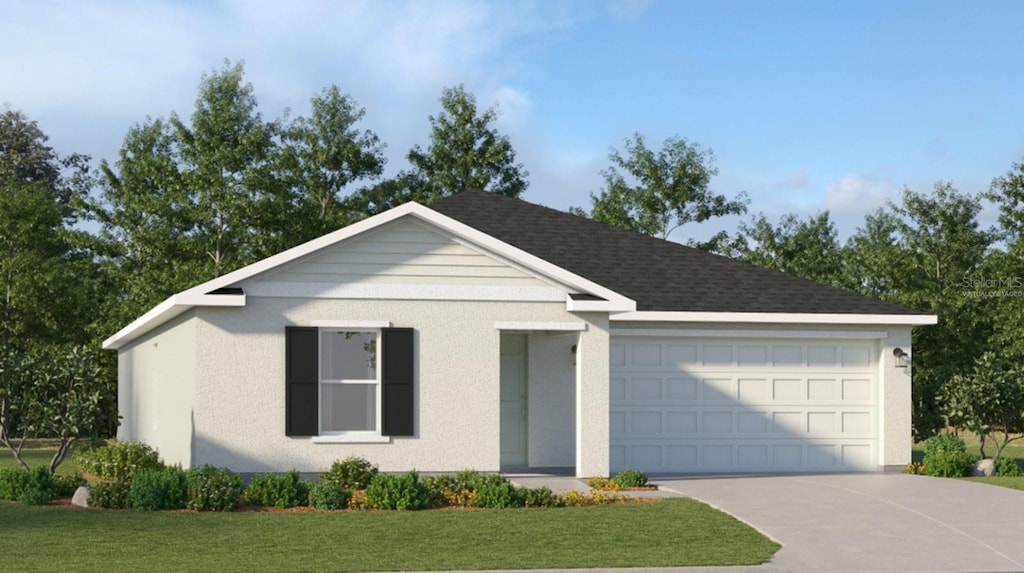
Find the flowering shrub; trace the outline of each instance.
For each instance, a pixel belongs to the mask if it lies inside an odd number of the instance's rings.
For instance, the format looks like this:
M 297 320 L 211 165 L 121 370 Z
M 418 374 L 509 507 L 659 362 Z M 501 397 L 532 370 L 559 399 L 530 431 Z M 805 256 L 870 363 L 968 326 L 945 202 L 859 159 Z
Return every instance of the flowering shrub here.
M 130 481 L 137 471 L 148 469 L 161 469 L 163 465 L 157 452 L 145 443 L 137 442 L 112 440 L 105 445 L 99 447 L 82 450 L 76 454 L 76 460 L 81 470 L 104 480 L 115 480 Z
M 349 457 L 344 460 L 334 462 L 329 471 L 321 474 L 320 481 L 327 481 L 345 490 L 358 490 L 365 489 L 373 478 L 380 472 L 377 467 L 363 457 Z
M 535 488 L 522 488 L 525 505 L 527 507 L 556 507 L 559 501 L 550 488 L 543 486 Z
M 912 462 L 904 465 L 904 473 L 916 475 L 924 475 L 924 464 L 921 462 Z
M 559 498 L 560 505 L 567 507 L 600 505 L 612 503 L 630 501 L 629 497 L 625 495 L 619 495 L 607 492 L 592 490 L 588 493 L 584 493 L 573 490 L 568 492 Z
M 592 489 L 605 491 L 616 492 L 620 490 L 620 484 L 613 478 L 594 477 L 586 479 L 588 486 Z
M 188 497 L 187 508 L 197 511 L 233 511 L 237 506 L 243 490 L 242 482 L 239 475 L 227 469 L 204 465 L 188 470 L 186 479 Z

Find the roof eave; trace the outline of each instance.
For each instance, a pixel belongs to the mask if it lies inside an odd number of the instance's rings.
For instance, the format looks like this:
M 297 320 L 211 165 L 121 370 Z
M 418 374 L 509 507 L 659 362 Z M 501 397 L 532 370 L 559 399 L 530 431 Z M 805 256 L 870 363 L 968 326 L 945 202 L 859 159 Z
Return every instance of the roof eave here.
M 135 339 L 189 310 L 197 306 L 218 307 L 241 307 L 246 305 L 246 298 L 245 294 L 235 295 L 219 295 L 206 294 L 202 295 L 190 294 L 186 291 L 172 296 L 168 298 L 107 339 L 103 341 L 102 348 L 106 350 L 116 350 Z
M 938 319 L 937 315 L 919 314 L 874 314 L 772 313 L 738 312 L 685 312 L 663 311 L 636 311 L 612 314 L 610 318 L 612 322 L 682 322 L 806 324 L 853 325 L 905 325 L 916 326 L 937 324 Z

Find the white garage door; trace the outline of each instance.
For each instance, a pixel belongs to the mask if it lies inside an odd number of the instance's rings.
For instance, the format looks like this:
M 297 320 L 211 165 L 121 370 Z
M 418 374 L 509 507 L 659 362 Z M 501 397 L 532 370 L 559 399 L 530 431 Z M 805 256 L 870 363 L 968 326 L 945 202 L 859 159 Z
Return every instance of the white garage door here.
M 628 467 L 650 472 L 769 472 L 875 470 L 878 464 L 878 425 L 877 340 L 818 340 L 612 337 L 611 349 L 610 465 L 613 472 Z

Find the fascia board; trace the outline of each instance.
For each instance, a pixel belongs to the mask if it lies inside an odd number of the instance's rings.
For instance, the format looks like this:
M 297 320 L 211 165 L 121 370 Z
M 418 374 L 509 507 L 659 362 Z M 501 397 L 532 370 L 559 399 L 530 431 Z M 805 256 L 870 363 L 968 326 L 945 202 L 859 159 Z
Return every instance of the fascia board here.
M 937 315 L 866 314 L 826 314 L 804 313 L 753 313 L 731 312 L 678 312 L 639 311 L 614 314 L 609 317 L 612 322 L 692 322 L 725 323 L 840 324 L 879 325 L 907 325 L 916 326 L 937 324 L 938 319 Z

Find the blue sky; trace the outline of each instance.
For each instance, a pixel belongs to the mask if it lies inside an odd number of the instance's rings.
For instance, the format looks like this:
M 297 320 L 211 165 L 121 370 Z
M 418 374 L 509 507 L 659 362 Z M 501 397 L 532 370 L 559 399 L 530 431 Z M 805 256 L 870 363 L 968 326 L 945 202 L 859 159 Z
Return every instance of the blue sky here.
M 441 88 L 463 82 L 484 105 L 500 105 L 499 129 L 509 136 L 532 177 L 525 199 L 559 208 L 589 204 L 588 193 L 599 191 L 609 149 L 637 130 L 655 144 L 676 134 L 714 150 L 720 172 L 711 187 L 729 196 L 746 191 L 752 212 L 810 214 L 829 208 L 845 236 L 854 231 L 865 213 L 896 197 L 904 185 L 923 192 L 939 180 L 950 180 L 963 191 L 978 193 L 1024 158 L 1024 74 L 1020 74 L 1024 2 L 713 1 L 369 2 L 313 1 L 56 1 L 7 3 L 0 27 L 0 103 L 22 110 L 40 123 L 60 153 L 80 152 L 113 161 L 128 127 L 148 116 L 189 115 L 201 73 L 243 59 L 266 118 L 278 117 L 287 108 L 303 114 L 313 93 L 335 83 L 367 108 L 363 127 L 374 130 L 388 145 L 389 173 L 403 168 L 408 147 L 426 143 L 429 114 L 437 112 Z M 736 224 L 734 218 L 703 229 L 680 229 L 673 238 L 701 237 Z

